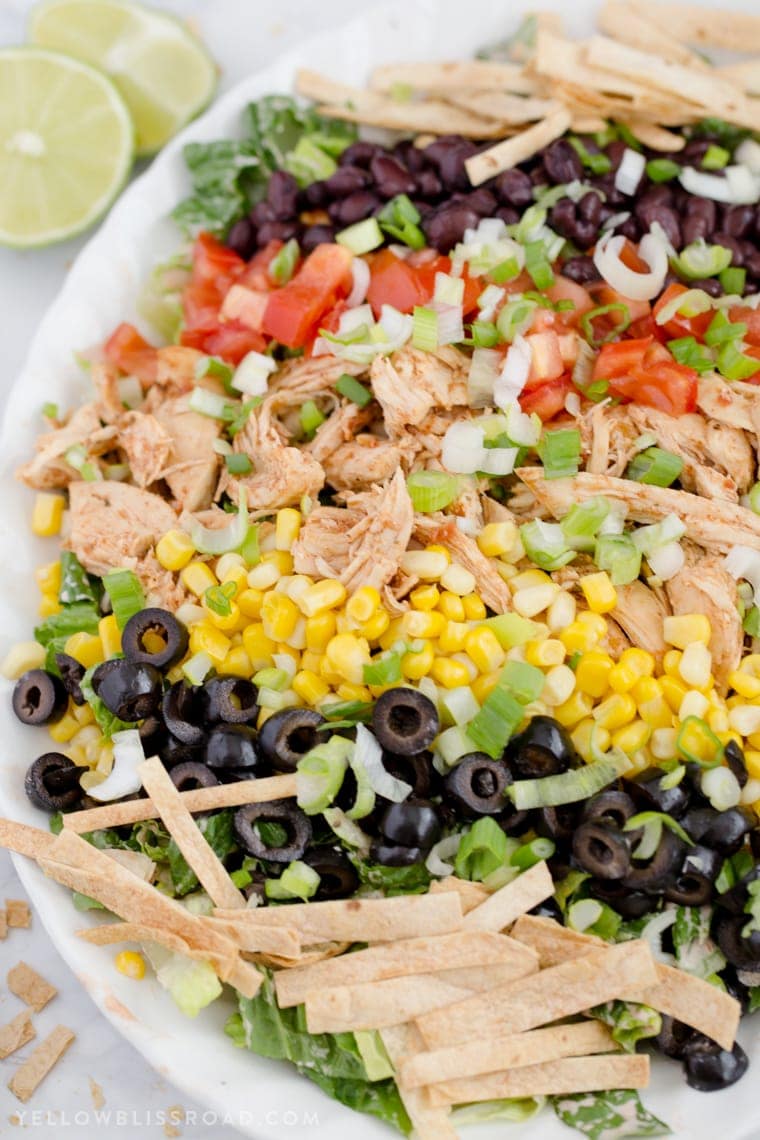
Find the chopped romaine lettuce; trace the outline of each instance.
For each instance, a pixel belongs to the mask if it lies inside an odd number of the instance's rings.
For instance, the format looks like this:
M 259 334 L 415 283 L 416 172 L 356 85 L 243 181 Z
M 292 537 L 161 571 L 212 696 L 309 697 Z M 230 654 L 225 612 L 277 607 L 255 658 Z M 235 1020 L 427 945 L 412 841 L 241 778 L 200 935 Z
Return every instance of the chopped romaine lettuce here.
M 712 907 L 687 907 L 679 906 L 676 910 L 676 918 L 672 928 L 672 937 L 676 961 L 679 968 L 705 980 L 709 980 L 726 966 L 726 959 L 710 936 Z
M 517 1098 L 486 1101 L 462 1106 L 454 1109 L 452 1115 L 452 1123 L 456 1127 L 472 1124 L 499 1121 L 514 1123 L 522 1123 L 534 1116 L 545 1104 L 545 1097 Z
M 591 1014 L 611 1028 L 613 1038 L 625 1052 L 635 1052 L 638 1042 L 658 1035 L 662 1027 L 661 1015 L 649 1006 L 622 1001 L 616 1000 L 594 1008 Z
M 552 1104 L 557 1115 L 562 1122 L 594 1140 L 622 1140 L 626 1138 L 670 1135 L 672 1129 L 652 1115 L 642 1104 L 638 1094 L 635 1090 L 615 1090 L 606 1092 L 581 1094 L 552 1098 Z
M 188 1017 L 195 1017 L 204 1008 L 222 994 L 222 986 L 212 966 L 208 962 L 191 960 L 177 953 L 173 953 L 154 943 L 146 943 L 144 947 L 146 954 L 154 968 L 158 982 L 166 988 L 181 1011 Z
M 69 606 L 75 603 L 87 602 L 96 605 L 99 599 L 99 592 L 97 579 L 87 573 L 75 554 L 69 551 L 63 551 L 60 558 L 61 574 L 61 582 L 58 595 L 59 602 L 64 606 Z

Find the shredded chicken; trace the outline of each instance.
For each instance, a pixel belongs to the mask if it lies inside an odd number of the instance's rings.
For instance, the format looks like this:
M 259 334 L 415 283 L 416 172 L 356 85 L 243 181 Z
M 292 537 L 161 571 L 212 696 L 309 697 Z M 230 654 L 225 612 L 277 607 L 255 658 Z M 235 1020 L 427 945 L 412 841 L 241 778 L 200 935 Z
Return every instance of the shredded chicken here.
M 399 561 L 407 546 L 412 532 L 413 510 L 402 472 L 397 471 L 385 488 L 377 487 L 368 492 L 349 496 L 347 508 L 317 507 L 308 515 L 293 549 L 296 572 L 318 576 L 339 578 L 351 593 L 364 584 L 380 589 L 393 579 L 398 569 Z
M 581 433 L 583 451 L 586 457 L 585 470 L 595 474 L 622 475 L 629 463 L 636 453 L 636 439 L 640 433 L 628 417 L 628 407 L 612 407 L 602 403 L 593 406 L 589 412 L 578 420 Z
M 668 610 L 653 591 L 642 581 L 637 580 L 629 584 L 616 587 L 617 603 L 610 615 L 626 634 L 632 644 L 644 649 L 660 658 L 667 648 L 663 637 L 663 621 L 668 614 Z
M 155 386 L 169 396 L 174 396 L 189 393 L 198 382 L 196 378 L 196 368 L 204 354 L 193 348 L 177 345 L 170 345 L 157 349 L 158 366 Z
M 304 449 L 318 462 L 323 463 L 344 444 L 353 440 L 357 433 L 371 422 L 373 415 L 371 407 L 360 408 L 357 404 L 349 402 L 338 408 L 320 425 L 313 439 Z M 366 482 L 373 482 L 372 478 Z
M 188 397 L 180 396 L 165 400 L 155 408 L 154 415 L 159 425 L 166 432 L 171 444 L 171 451 L 162 473 L 172 494 L 182 509 L 193 511 L 205 508 L 211 505 L 218 474 L 219 460 L 212 445 L 220 437 L 221 427 L 218 421 L 190 410 L 188 406 Z
M 110 426 L 103 427 L 95 403 L 87 403 L 76 410 L 63 426 L 39 436 L 36 442 L 37 453 L 33 459 L 18 469 L 15 475 L 33 489 L 46 490 L 64 488 L 80 477 L 76 469 L 66 462 L 65 455 L 70 448 L 80 445 L 85 448 L 87 459 L 106 453 L 114 446 L 117 432 Z
M 174 612 L 183 604 L 188 601 L 188 595 L 180 584 L 176 575 L 162 567 L 153 553 L 149 552 L 141 559 L 134 561 L 134 565 L 129 564 L 142 584 L 148 606 L 156 606 Z
M 404 466 L 405 455 L 397 445 L 387 440 L 382 440 L 368 433 L 362 433 L 352 440 L 341 445 L 333 452 L 322 460 L 323 467 L 327 482 L 337 490 L 362 490 L 369 484 L 382 483 L 391 478 L 397 469 Z
M 171 457 L 173 449 L 173 439 L 155 416 L 137 411 L 123 413 L 118 426 L 118 445 L 126 454 L 133 480 L 140 487 L 147 487 L 162 477 Z
M 316 496 L 324 485 L 325 477 L 321 465 L 306 452 L 286 445 L 271 417 L 271 410 L 263 405 L 249 417 L 245 426 L 235 437 L 234 452 L 246 454 L 251 459 L 254 470 L 252 474 L 235 479 L 223 472 L 218 492 L 226 491 L 236 503 L 240 486 L 247 489 L 248 505 L 251 509 L 276 509 L 299 504 L 304 495 Z
M 176 525 L 176 515 L 164 498 L 128 484 L 115 482 L 75 482 L 70 485 L 70 518 L 67 544 L 88 572 L 101 575 L 110 569 L 129 565 L 129 559 L 140 560 L 149 552 L 160 537 Z
M 274 374 L 270 386 L 270 393 L 279 395 L 288 392 L 294 392 L 305 398 L 316 390 L 331 390 L 341 375 L 362 376 L 367 373 L 367 366 L 328 355 L 323 356 L 301 357 L 287 362 Z
M 514 516 L 511 510 L 502 503 L 487 495 L 482 493 L 481 498 L 483 510 L 484 522 L 487 524 L 505 522 L 514 522 Z
M 657 522 L 674 513 L 686 526 L 688 536 L 710 551 L 725 553 L 738 543 L 760 550 L 760 517 L 739 505 L 725 501 L 707 500 L 691 493 L 641 484 L 632 481 L 582 472 L 570 479 L 545 480 L 542 468 L 519 468 L 516 473 L 537 499 L 557 519 L 562 518 L 576 502 L 584 502 L 599 494 L 624 505 L 631 519 L 644 523 Z
M 712 631 L 709 646 L 712 654 L 714 675 L 719 688 L 724 694 L 727 688 L 729 673 L 736 669 L 741 659 L 744 637 L 741 617 L 739 613 L 737 583 L 724 568 L 722 559 L 707 555 L 694 566 L 687 566 L 666 583 L 666 591 L 674 614 L 703 614 L 708 617 Z
M 447 410 L 468 405 L 466 376 L 469 359 L 453 348 L 443 348 L 434 353 L 428 353 L 406 346 L 391 357 L 379 355 L 375 358 L 370 371 L 373 392 L 382 408 L 386 430 L 392 439 L 402 435 L 410 428 L 420 426 L 434 408 Z
M 97 362 L 92 365 L 91 375 L 97 398 L 96 406 L 100 418 L 103 422 L 108 424 L 117 422 L 124 413 L 125 408 L 120 396 L 118 384 L 118 372 L 114 367 L 104 362 Z
M 424 515 L 416 514 L 414 522 L 414 536 L 423 543 L 438 543 L 447 547 L 456 561 L 470 571 L 475 578 L 477 591 L 487 606 L 498 614 L 510 611 L 512 607 L 510 590 L 495 568 L 492 560 L 483 555 L 474 539 L 463 533 L 454 520 L 443 515 Z
M 715 372 L 703 374 L 699 379 L 697 401 L 698 407 L 710 418 L 728 426 L 760 434 L 760 393 L 756 386 L 740 382 L 727 382 Z

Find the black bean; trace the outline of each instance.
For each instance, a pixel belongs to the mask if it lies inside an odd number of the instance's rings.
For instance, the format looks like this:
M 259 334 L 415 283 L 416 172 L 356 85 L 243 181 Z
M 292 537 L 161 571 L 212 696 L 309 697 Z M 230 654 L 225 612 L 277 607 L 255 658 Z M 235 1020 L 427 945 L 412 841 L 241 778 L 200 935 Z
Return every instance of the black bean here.
M 448 153 L 464 146 L 470 155 L 478 149 L 476 145 L 458 135 L 447 135 L 439 137 L 422 150 L 426 159 L 437 167 Z
M 722 231 L 718 231 L 712 235 L 712 242 L 725 248 L 731 251 L 732 255 L 731 265 L 737 267 L 743 266 L 744 262 L 744 254 L 739 239 L 734 237 L 727 233 Z
M 623 236 L 634 242 L 638 242 L 642 235 L 641 227 L 635 216 L 632 215 L 615 228 L 615 233 Z
M 249 218 L 242 218 L 233 224 L 227 236 L 226 242 L 227 246 L 247 261 L 252 256 L 257 247 L 255 227 Z
M 596 176 L 590 180 L 591 184 L 599 188 L 605 195 L 607 205 L 613 207 L 620 206 L 629 201 L 627 197 L 615 186 L 615 174 L 611 172 L 603 175 Z
M 293 238 L 299 239 L 302 230 L 301 223 L 295 219 L 290 221 L 275 221 L 267 222 L 259 227 L 257 235 L 258 246 L 262 247 L 272 240 L 279 240 L 285 242 Z
M 565 262 L 562 268 L 562 274 L 572 280 L 580 284 L 585 285 L 600 280 L 600 275 L 591 257 L 587 256 L 579 256 L 571 258 Z
M 326 206 L 330 200 L 330 195 L 325 181 L 317 181 L 312 183 L 304 189 L 303 194 L 307 208 L 321 208 Z
M 468 144 L 449 149 L 442 157 L 439 164 L 439 172 L 444 188 L 453 191 L 466 191 L 471 186 L 465 167 L 465 161 L 475 152 L 476 148 Z
M 583 175 L 583 166 L 580 158 L 571 144 L 563 139 L 558 139 L 549 145 L 544 152 L 543 158 L 544 166 L 551 181 L 555 184 L 561 184 L 581 179 Z
M 719 281 L 715 278 L 706 278 L 689 281 L 689 287 L 699 289 L 705 292 L 710 296 L 715 297 L 722 295 L 723 291 Z
M 484 187 L 479 188 L 466 196 L 461 200 L 482 217 L 493 217 L 497 208 L 497 200 L 491 191 Z
M 682 164 L 689 165 L 699 166 L 708 150 L 713 145 L 715 140 L 705 138 L 690 140 L 681 151 L 679 157 Z
M 338 168 L 325 182 L 325 187 L 331 198 L 342 198 L 369 185 L 371 181 L 371 177 L 369 173 L 357 166 L 346 165 Z
M 682 221 L 682 233 L 684 244 L 689 244 L 701 238 L 707 239 L 714 229 L 716 224 L 716 206 L 712 200 L 695 196 L 686 203 L 685 216 Z
M 635 211 L 639 214 L 639 209 L 643 209 L 646 213 L 652 205 L 672 207 L 674 196 L 672 188 L 666 184 L 657 184 L 649 187 L 639 197 L 634 207 Z
M 364 219 L 373 214 L 381 205 L 379 197 L 374 193 L 366 189 L 354 192 L 341 201 L 331 204 L 328 208 L 328 213 L 332 221 L 341 226 L 348 226 Z
M 500 218 L 507 225 L 512 225 L 517 223 L 520 217 L 518 210 L 510 206 L 500 206 L 495 211 L 494 216 Z
M 436 173 L 432 170 L 424 170 L 416 174 L 416 191 L 424 197 L 435 199 L 441 194 L 442 186 L 440 179 Z
M 746 279 L 743 291 L 743 295 L 756 295 L 760 290 L 760 282 L 754 280 Z M 760 277 L 760 271 L 757 276 Z
M 359 140 L 350 144 L 342 153 L 338 161 L 340 166 L 357 166 L 367 169 L 374 156 L 381 151 L 381 147 L 374 143 L 364 140 Z
M 745 257 L 745 267 L 749 276 L 760 278 L 760 250 L 753 252 L 752 257 Z
M 286 171 L 276 170 L 271 176 L 268 184 L 267 199 L 272 209 L 275 220 L 284 221 L 295 217 L 297 210 L 297 202 L 299 191 L 298 183 L 293 175 Z
M 409 140 L 402 140 L 393 146 L 393 154 L 395 158 L 413 174 L 419 174 L 426 168 L 426 159 L 422 149 L 417 147 Z
M 579 201 L 577 205 L 577 212 L 579 217 L 585 221 L 590 222 L 597 226 L 600 224 L 601 208 L 602 204 L 599 195 L 593 192 L 588 192 Z
M 563 197 L 551 208 L 549 219 L 550 226 L 562 236 L 571 239 L 574 233 L 576 224 L 576 205 L 569 197 Z
M 462 238 L 466 229 L 476 227 L 479 221 L 478 215 L 468 206 L 461 204 L 456 204 L 435 211 L 430 217 L 424 220 L 423 229 L 428 242 L 433 247 L 443 253 L 448 253 Z
M 613 172 L 617 171 L 628 145 L 622 139 L 616 139 L 607 145 L 604 152 L 610 160 L 611 166 Z
M 754 227 L 756 235 L 760 236 L 760 204 L 755 209 L 755 216 Z
M 528 172 L 532 187 L 541 186 L 546 186 L 549 180 L 548 175 L 542 161 L 533 167 Z
M 387 154 L 378 154 L 373 159 L 370 165 L 370 173 L 374 181 L 376 191 L 382 198 L 389 199 L 401 194 L 412 194 L 416 188 L 415 179 L 409 172 L 398 160 Z
M 325 224 L 314 224 L 304 229 L 301 241 L 301 247 L 304 253 L 310 252 L 320 244 L 334 242 L 335 230 L 333 226 Z
M 516 168 L 512 168 L 499 174 L 493 181 L 493 190 L 503 203 L 522 208 L 529 206 L 533 201 L 532 184 L 530 179 L 524 171 Z
M 751 205 L 736 205 L 727 207 L 724 211 L 721 228 L 723 232 L 737 238 L 747 238 L 752 231 L 756 213 Z
M 747 240 L 739 239 L 745 268 L 748 260 L 756 255 L 758 251 L 758 247 L 754 242 Z
M 673 208 L 655 202 L 644 206 L 636 205 L 635 210 L 638 220 L 649 230 L 656 221 L 661 227 L 668 239 L 675 248 L 682 248 L 682 237 L 679 216 Z
M 252 223 L 257 228 L 267 222 L 275 220 L 274 212 L 270 204 L 266 200 L 256 204 L 251 210 L 249 216 Z

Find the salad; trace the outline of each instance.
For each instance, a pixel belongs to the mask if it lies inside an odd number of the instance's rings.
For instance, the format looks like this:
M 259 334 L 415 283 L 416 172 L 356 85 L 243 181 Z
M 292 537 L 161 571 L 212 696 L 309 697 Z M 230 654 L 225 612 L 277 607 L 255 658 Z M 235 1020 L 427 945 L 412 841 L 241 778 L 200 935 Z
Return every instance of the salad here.
M 588 1137 L 665 1135 L 670 1129 L 642 1104 L 653 1051 L 675 1060 L 695 1091 L 723 1090 L 745 1075 L 749 1059 L 736 1038 L 740 1017 L 760 1005 L 760 496 L 756 452 L 760 366 L 760 115 L 745 65 L 711 66 L 688 45 L 760 48 L 760 19 L 706 21 L 703 10 L 610 2 L 598 16 L 604 35 L 573 42 L 544 14 L 478 61 L 379 68 L 364 92 L 304 71 L 296 86 L 313 104 L 276 94 L 247 107 L 241 138 L 186 146 L 191 194 L 174 211 L 185 242 L 147 281 L 139 306 L 143 327 L 125 321 L 87 359 L 93 399 L 77 408 L 44 407 L 46 429 L 18 477 L 33 490 L 32 532 L 58 542 L 57 556 L 39 569 L 40 623 L 3 663 L 16 716 L 52 738 L 25 775 L 26 795 L 50 820 L 50 831 L 0 820 L 0 844 L 34 859 L 99 921 L 79 933 L 97 945 L 139 945 L 117 953 L 116 968 L 139 979 L 149 965 L 189 1017 L 233 994 L 226 1033 L 237 1046 L 290 1063 L 334 1099 L 427 1140 L 479 1119 L 525 1120 L 544 1106 Z

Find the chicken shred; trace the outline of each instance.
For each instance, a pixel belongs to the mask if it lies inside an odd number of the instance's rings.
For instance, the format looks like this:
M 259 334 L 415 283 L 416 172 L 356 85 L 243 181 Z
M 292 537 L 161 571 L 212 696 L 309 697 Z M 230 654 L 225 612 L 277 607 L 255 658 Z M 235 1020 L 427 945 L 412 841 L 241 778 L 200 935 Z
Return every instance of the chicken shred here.
M 699 378 L 697 400 L 698 407 L 709 418 L 731 427 L 747 430 L 760 436 L 760 395 L 756 386 L 741 382 L 729 383 L 716 373 L 706 373 Z
M 88 459 L 105 453 L 114 446 L 117 433 L 112 426 L 102 426 L 96 403 L 87 403 L 73 412 L 65 425 L 40 435 L 36 442 L 37 455 L 17 470 L 17 477 L 27 485 L 38 490 L 48 490 L 64 488 L 80 478 L 78 471 L 65 460 L 65 454 L 71 448 L 79 445 L 84 446 Z
M 625 585 L 616 586 L 617 602 L 610 615 L 614 621 L 620 626 L 632 644 L 646 650 L 659 659 L 666 650 L 663 632 L 663 622 L 669 611 L 654 592 L 642 581 L 637 580 Z
M 353 440 L 359 430 L 368 425 L 374 416 L 371 408 L 361 408 L 356 404 L 350 402 L 335 410 L 316 431 L 314 438 L 304 449 L 318 462 L 323 463 L 332 456 L 343 445 Z M 365 482 L 376 481 L 369 479 Z
M 219 461 L 212 444 L 220 437 L 221 427 L 218 421 L 189 409 L 188 396 L 180 396 L 165 400 L 156 407 L 153 415 L 170 439 L 171 451 L 162 473 L 172 494 L 182 509 L 193 511 L 210 507 L 217 480 Z
M 426 353 L 408 346 L 393 354 L 393 358 L 378 355 L 373 362 L 370 373 L 373 392 L 382 408 L 386 430 L 391 438 L 401 436 L 411 427 L 419 427 L 434 408 L 448 410 L 457 407 L 466 407 L 468 403 L 466 376 L 469 362 L 467 358 L 456 350 L 444 347 L 435 353 Z
M 722 559 L 707 555 L 695 565 L 685 567 L 666 583 L 666 591 L 674 614 L 705 614 L 709 620 L 711 628 L 710 650 L 712 654 L 713 672 L 720 691 L 725 694 L 728 686 L 728 676 L 740 663 L 744 639 L 742 621 L 738 608 L 738 596 L 737 583 L 724 568 Z
M 137 411 L 123 413 L 118 426 L 119 432 L 118 443 L 126 454 L 133 480 L 140 487 L 145 488 L 162 477 L 172 455 L 173 445 L 172 437 L 165 429 L 155 416 Z
M 325 476 L 330 485 L 339 491 L 348 490 L 358 491 L 364 489 L 368 483 L 382 483 L 391 478 L 396 470 L 405 466 L 404 461 L 406 457 L 399 446 L 387 440 L 382 440 L 368 433 L 362 433 L 352 440 L 341 445 L 333 452 L 322 460 Z
M 146 556 L 160 537 L 176 525 L 176 515 L 166 500 L 157 495 L 125 483 L 113 482 L 80 482 L 70 484 L 70 520 L 67 544 L 88 572 L 101 575 L 111 569 L 130 565 L 130 560 L 140 560 Z
M 316 496 L 324 485 L 325 477 L 321 465 L 309 454 L 298 448 L 287 446 L 271 417 L 271 407 L 263 405 L 249 417 L 245 426 L 235 437 L 234 452 L 246 454 L 251 459 L 254 470 L 250 475 L 232 478 L 224 470 L 217 494 L 225 490 L 236 503 L 239 487 L 246 487 L 249 508 L 274 510 L 293 505 L 298 505 L 304 496 Z
M 601 402 L 579 419 L 583 449 L 586 456 L 586 470 L 594 474 L 622 475 L 629 463 L 636 453 L 636 440 L 639 434 L 628 416 L 628 408 L 611 408 Z

